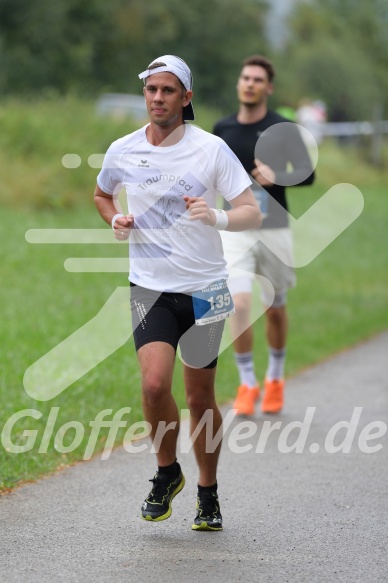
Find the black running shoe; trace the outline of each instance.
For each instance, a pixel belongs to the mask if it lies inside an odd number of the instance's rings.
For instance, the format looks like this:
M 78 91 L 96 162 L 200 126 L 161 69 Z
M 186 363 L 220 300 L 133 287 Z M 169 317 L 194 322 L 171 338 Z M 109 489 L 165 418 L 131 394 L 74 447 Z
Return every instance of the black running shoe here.
M 220 511 L 220 507 L 217 492 L 214 491 L 202 494 L 197 494 L 197 503 L 196 507 L 198 511 L 193 523 L 192 528 L 194 530 L 209 531 L 219 531 L 223 529 L 222 522 L 222 517 Z
M 141 509 L 142 513 L 142 518 L 149 521 L 161 521 L 167 519 L 171 516 L 172 510 L 171 503 L 173 499 L 183 488 L 185 484 L 185 479 L 181 471 L 179 475 L 176 479 L 172 480 L 156 473 L 153 479 L 150 480 L 153 484 L 152 490 L 147 497 L 144 502 Z

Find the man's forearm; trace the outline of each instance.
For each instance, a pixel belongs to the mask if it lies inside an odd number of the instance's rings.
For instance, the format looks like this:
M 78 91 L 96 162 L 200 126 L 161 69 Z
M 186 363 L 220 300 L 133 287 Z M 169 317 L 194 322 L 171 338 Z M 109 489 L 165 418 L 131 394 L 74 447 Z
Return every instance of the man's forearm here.
M 113 199 L 111 196 L 110 198 L 96 194 L 94 196 L 94 201 L 97 209 L 101 217 L 110 225 L 113 217 L 113 216 L 119 212 L 116 207 L 113 201 Z
M 257 205 L 243 204 L 231 209 L 226 212 L 228 219 L 228 224 L 226 230 L 229 231 L 236 232 L 251 229 L 256 229 L 260 228 L 262 221 L 262 215 Z
M 285 171 L 283 172 L 276 172 L 276 179 L 275 184 L 286 186 L 305 186 L 310 185 L 314 182 L 315 176 L 314 171 L 311 166 L 305 167 L 300 167 L 290 172 Z

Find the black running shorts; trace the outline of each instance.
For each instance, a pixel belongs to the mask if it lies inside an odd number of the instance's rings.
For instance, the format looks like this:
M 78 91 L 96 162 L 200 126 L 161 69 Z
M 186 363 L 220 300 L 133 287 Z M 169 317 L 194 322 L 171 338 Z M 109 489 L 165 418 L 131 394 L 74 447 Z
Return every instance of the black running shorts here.
M 171 345 L 176 352 L 179 343 L 183 362 L 192 368 L 214 368 L 217 363 L 218 354 L 225 321 L 221 321 L 201 326 L 195 325 L 192 298 L 190 294 L 162 292 L 147 289 L 131 283 L 131 307 L 133 332 L 136 350 L 140 349 L 143 345 L 157 341 L 165 342 Z

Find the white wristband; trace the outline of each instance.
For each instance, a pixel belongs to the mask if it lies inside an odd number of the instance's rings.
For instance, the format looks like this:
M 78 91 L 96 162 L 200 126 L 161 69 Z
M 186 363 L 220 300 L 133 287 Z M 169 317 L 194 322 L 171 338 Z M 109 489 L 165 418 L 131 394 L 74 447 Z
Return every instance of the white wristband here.
M 217 209 L 211 208 L 211 209 L 214 213 L 216 218 L 216 222 L 214 226 L 217 230 L 224 230 L 227 228 L 228 224 L 228 217 L 226 212 L 222 209 Z
M 113 216 L 111 223 L 112 229 L 114 229 L 114 225 L 116 220 L 117 220 L 117 218 L 125 216 L 121 213 L 117 213 L 117 214 Z

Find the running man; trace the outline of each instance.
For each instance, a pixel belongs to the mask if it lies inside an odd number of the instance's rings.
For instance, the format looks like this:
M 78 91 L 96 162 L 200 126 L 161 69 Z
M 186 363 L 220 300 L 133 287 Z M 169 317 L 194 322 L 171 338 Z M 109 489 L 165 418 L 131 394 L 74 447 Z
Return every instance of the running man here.
M 228 283 L 235 306 L 235 314 L 231 319 L 235 358 L 240 380 L 234 407 L 239 415 L 253 415 L 260 392 L 260 385 L 255 372 L 253 358 L 254 335 L 250 319 L 252 303 L 252 287 L 256 274 L 269 280 L 270 286 L 262 285 L 261 299 L 266 312 L 266 336 L 269 354 L 264 383 L 264 396 L 260 407 L 264 413 L 277 413 L 283 408 L 284 375 L 288 321 L 286 309 L 288 289 L 295 286 L 296 280 L 293 268 L 292 235 L 288 225 L 286 186 L 301 186 L 313 184 L 314 174 L 310 159 L 297 127 L 287 119 L 268 109 L 268 98 L 273 92 L 274 67 L 268 59 L 257 54 L 244 60 L 237 86 L 239 105 L 238 113 L 216 123 L 213 133 L 223 139 L 237 156 L 248 173 L 254 178 L 253 191 L 261 209 L 263 220 L 261 231 L 247 231 L 239 234 L 223 233 L 222 238 L 230 276 Z M 278 131 L 267 131 L 276 124 L 283 124 Z M 280 260 L 280 256 L 287 257 L 287 265 Z M 245 274 L 241 275 L 237 269 L 244 270 Z M 276 250 L 274 254 L 269 248 Z
M 130 284 L 133 331 L 142 380 L 142 400 L 145 419 L 151 426 L 151 436 L 156 453 L 158 468 L 152 480 L 153 487 L 142 505 L 141 514 L 146 521 L 161 521 L 170 517 L 172 499 L 184 487 L 185 479 L 177 459 L 177 440 L 179 429 L 179 414 L 171 389 L 177 346 L 181 351 L 186 399 L 190 414 L 190 430 L 194 432 L 205 413 L 211 414 L 214 436 L 222 426 L 222 418 L 216 402 L 214 386 L 218 353 L 225 320 L 232 312 L 232 301 L 226 285 L 227 273 L 219 230 L 235 231 L 261 227 L 261 214 L 251 190 L 251 180 L 241 164 L 222 140 L 186 122 L 194 119 L 191 70 L 182 59 L 169 54 L 156 58 L 140 76 L 144 83 L 144 93 L 150 122 L 140 129 L 114 142 L 106 154 L 103 167 L 97 179 L 95 202 L 101 217 L 113 227 L 115 238 L 122 242 L 130 237 Z M 191 527 L 195 530 L 222 531 L 222 520 L 217 492 L 217 466 L 221 443 L 214 452 L 206 448 L 206 425 L 194 439 L 194 449 L 199 471 L 197 502 L 197 514 Z M 122 214 L 117 205 L 117 194 L 123 185 L 126 189 L 129 214 Z M 231 207 L 228 211 L 216 209 L 216 197 L 220 193 Z

